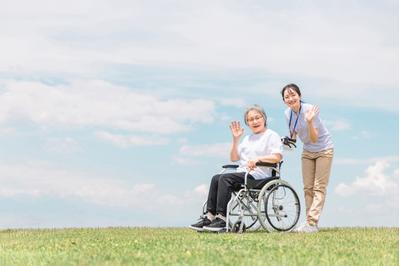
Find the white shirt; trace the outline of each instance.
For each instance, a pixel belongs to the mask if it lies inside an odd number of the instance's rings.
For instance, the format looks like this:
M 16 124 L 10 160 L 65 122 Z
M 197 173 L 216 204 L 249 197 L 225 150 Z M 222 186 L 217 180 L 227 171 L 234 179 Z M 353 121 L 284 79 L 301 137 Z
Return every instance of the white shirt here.
M 301 103 L 301 110 L 299 116 L 289 108 L 285 110 L 285 114 L 288 125 L 290 121 L 290 131 L 295 131 L 297 135 L 303 143 L 303 149 L 312 152 L 319 152 L 328 149 L 333 148 L 333 143 L 331 139 L 331 136 L 327 129 L 320 118 L 318 113 L 313 120 L 313 125 L 318 131 L 318 139 L 316 143 L 312 143 L 309 136 L 307 123 L 305 119 L 305 114 L 313 105 L 305 103 Z M 294 130 L 294 127 L 296 122 L 298 116 L 298 121 Z M 290 117 L 291 113 L 292 115 L 291 122 Z
M 275 154 L 277 153 L 282 155 L 283 149 L 280 137 L 277 133 L 270 129 L 268 129 L 262 133 L 249 135 L 245 136 L 241 143 L 240 143 L 238 147 L 239 161 L 239 167 L 237 168 L 237 172 L 247 172 L 247 162 L 252 159 L 256 159 L 257 157 Z M 272 171 L 270 168 L 262 167 L 256 167 L 255 169 L 249 172 L 255 179 L 260 179 L 272 176 Z

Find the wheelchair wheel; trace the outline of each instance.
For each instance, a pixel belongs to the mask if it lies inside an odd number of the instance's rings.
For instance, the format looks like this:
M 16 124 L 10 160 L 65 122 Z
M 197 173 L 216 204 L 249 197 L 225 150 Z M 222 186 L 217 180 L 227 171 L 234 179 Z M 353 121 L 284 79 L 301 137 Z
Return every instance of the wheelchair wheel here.
M 260 195 L 258 209 L 259 207 L 259 215 L 260 221 L 264 228 L 272 227 L 274 230 L 281 231 L 289 231 L 294 228 L 297 223 L 299 219 L 300 213 L 300 204 L 299 199 L 294 189 L 286 183 L 277 183 L 270 186 L 262 191 L 262 195 Z
M 244 224 L 243 231 L 248 230 L 255 230 L 259 229 L 261 225 L 258 221 L 257 209 L 257 205 L 255 201 L 251 198 L 247 196 L 241 196 L 240 192 L 233 197 L 228 205 L 228 210 L 227 208 L 228 215 L 227 215 L 229 226 L 232 232 L 238 232 L 241 220 Z
M 300 205 L 298 197 L 296 193 L 290 186 L 283 184 L 273 187 L 268 194 L 264 203 L 266 212 L 267 213 L 266 217 L 269 223 L 275 230 L 282 231 L 288 231 L 292 229 L 297 223 L 300 215 Z

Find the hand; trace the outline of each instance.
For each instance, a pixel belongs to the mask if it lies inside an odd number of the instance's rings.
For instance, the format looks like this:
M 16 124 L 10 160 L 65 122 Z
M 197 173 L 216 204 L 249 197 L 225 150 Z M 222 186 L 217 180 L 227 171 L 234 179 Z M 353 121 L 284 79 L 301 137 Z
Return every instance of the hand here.
M 306 122 L 310 123 L 319 112 L 319 107 L 315 105 L 313 106 L 312 107 L 312 108 L 307 111 L 305 115 Z
M 247 163 L 247 168 L 249 171 L 254 170 L 257 166 L 256 167 L 257 160 L 249 160 Z
M 233 121 L 232 123 L 231 121 L 230 127 L 232 134 L 232 135 L 234 139 L 238 139 L 243 135 L 244 131 L 244 130 L 245 129 L 241 128 L 240 123 L 239 121 Z

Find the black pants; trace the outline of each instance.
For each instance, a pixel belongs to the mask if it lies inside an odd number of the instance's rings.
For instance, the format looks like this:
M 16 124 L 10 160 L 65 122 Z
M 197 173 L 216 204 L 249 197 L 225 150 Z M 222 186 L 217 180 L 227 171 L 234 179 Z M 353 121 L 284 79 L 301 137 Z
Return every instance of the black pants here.
M 210 186 L 207 203 L 207 211 L 214 215 L 218 214 L 226 216 L 227 209 L 227 205 L 231 197 L 231 192 L 240 190 L 244 181 L 245 173 L 243 172 L 234 173 L 218 174 L 213 176 Z M 249 173 L 248 179 L 254 179 Z

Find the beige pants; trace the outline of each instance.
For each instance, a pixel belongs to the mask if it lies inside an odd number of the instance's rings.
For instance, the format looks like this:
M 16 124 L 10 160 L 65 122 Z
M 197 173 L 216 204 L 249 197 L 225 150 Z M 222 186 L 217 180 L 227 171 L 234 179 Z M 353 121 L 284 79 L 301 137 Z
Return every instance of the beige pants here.
M 311 152 L 303 150 L 302 157 L 302 173 L 303 177 L 306 212 L 306 220 L 309 225 L 317 225 L 324 205 L 326 194 L 326 189 L 328 184 L 334 152 L 333 153 L 333 148 L 318 152 Z

